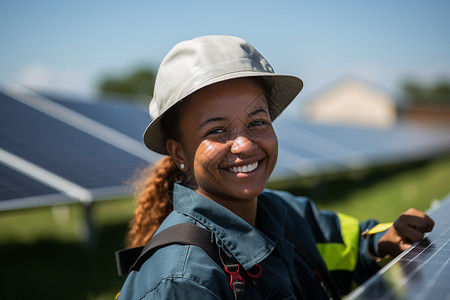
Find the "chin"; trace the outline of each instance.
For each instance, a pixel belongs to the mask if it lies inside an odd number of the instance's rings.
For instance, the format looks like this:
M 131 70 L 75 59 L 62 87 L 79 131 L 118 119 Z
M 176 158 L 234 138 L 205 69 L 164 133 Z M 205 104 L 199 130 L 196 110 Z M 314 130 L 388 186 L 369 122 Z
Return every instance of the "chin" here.
M 242 195 L 241 197 L 237 197 L 237 198 L 248 199 L 253 199 L 259 196 L 264 190 L 265 186 L 261 186 L 263 187 L 259 187 L 245 188 L 236 194 Z

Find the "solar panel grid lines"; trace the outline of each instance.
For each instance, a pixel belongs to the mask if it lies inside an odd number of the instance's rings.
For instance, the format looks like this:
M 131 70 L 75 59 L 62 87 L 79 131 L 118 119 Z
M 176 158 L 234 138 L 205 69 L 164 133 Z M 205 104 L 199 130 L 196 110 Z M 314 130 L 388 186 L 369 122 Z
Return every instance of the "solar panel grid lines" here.
M 305 127 L 301 126 L 299 122 L 290 122 L 286 120 L 280 120 L 279 125 L 275 124 L 275 126 L 280 132 L 279 136 L 280 144 L 284 147 L 291 149 L 296 152 L 300 151 L 308 156 L 307 157 L 313 160 L 326 161 L 329 165 L 335 164 L 339 165 L 345 169 L 355 169 L 362 168 L 368 164 L 367 160 L 364 156 L 364 154 L 355 147 L 350 147 L 338 141 L 329 139 L 319 135 L 305 125 Z M 298 143 L 299 140 L 308 142 L 305 143 Z M 293 135 L 297 138 L 295 140 L 291 139 Z
M 0 177 L 0 201 L 4 206 L 4 200 L 19 198 L 25 198 L 37 196 L 53 194 L 54 193 L 58 194 L 60 192 L 19 172 L 1 163 L 0 164 L 0 174 L 3 174 Z
M 438 260 L 436 265 L 437 269 L 435 269 L 435 273 L 431 275 L 430 279 L 428 280 L 423 289 L 419 290 L 419 291 L 416 297 L 418 299 L 427 299 L 428 296 L 433 288 L 439 288 L 446 289 L 446 286 L 436 286 L 436 282 L 439 282 L 440 277 L 446 277 L 448 282 L 449 277 L 450 273 L 444 274 L 446 268 L 448 268 L 450 257 L 450 255 L 446 255 L 446 257 L 440 257 L 444 259 L 442 262 Z M 441 255 L 436 253 L 442 253 L 444 249 L 448 249 L 448 239 L 445 245 L 438 249 L 437 249 L 432 258 L 431 258 L 423 264 L 425 264 L 431 261 L 433 259 Z M 450 293 L 448 290 L 447 289 L 447 293 Z
M 427 299 L 427 297 L 431 291 L 430 289 L 434 287 L 440 276 L 442 276 L 442 272 L 447 266 L 448 260 L 448 256 L 444 258 L 441 256 L 442 251 L 445 251 L 448 240 L 442 245 L 433 245 L 435 244 L 424 245 L 425 247 L 419 255 L 414 259 L 410 260 L 408 264 L 405 263 L 403 269 L 406 274 L 398 283 L 403 286 L 408 285 L 409 293 L 414 295 L 415 299 Z M 414 283 L 419 283 L 423 277 L 429 277 L 423 287 L 418 288 Z M 421 256 L 426 256 L 422 262 L 421 260 Z M 413 284 L 407 284 L 410 280 Z M 431 271 L 428 267 L 431 266 Z
M 2 91 L 12 98 L 34 108 L 84 132 L 113 145 L 114 146 L 119 148 L 149 162 L 153 162 L 154 160 L 150 158 L 151 154 L 143 145 L 132 138 L 85 116 L 63 106 L 53 101 L 47 99 L 38 94 L 19 85 L 8 85 Z
M 280 172 L 284 169 L 289 171 L 292 174 L 303 176 L 307 176 L 310 174 L 317 174 L 317 168 L 316 164 L 314 164 L 312 160 L 303 157 L 283 147 L 279 147 L 278 152 L 278 158 L 277 165 L 274 170 L 274 172 L 270 178 L 277 178 L 278 174 L 285 175 L 285 172 Z
M 112 199 L 131 195 L 130 180 L 137 168 L 141 169 L 149 165 L 148 160 L 144 160 L 101 140 L 74 127 L 15 99 L 4 93 L 0 92 L 0 148 L 4 151 L 0 155 L 0 191 L 0 210 L 10 210 L 64 203 L 71 203 L 84 201 Z M 61 182 L 69 182 L 74 186 L 82 188 L 67 190 Z M 118 107 L 116 115 L 123 113 L 122 107 Z M 149 158 L 153 156 L 151 151 L 145 150 L 150 154 Z M 73 192 L 77 190 L 82 192 Z
M 365 283 L 350 294 L 347 298 L 348 300 L 359 299 L 411 299 L 415 300 L 434 299 L 450 299 L 450 220 L 448 216 L 450 215 L 450 195 L 443 200 L 439 207 L 429 210 L 428 213 L 435 221 L 435 227 L 432 232 L 427 234 L 424 240 L 417 243 L 392 261 Z
M 89 189 L 98 187 L 124 183 L 124 174 L 131 176 L 137 166 L 149 165 L 147 162 L 133 155 L 67 124 L 40 112 L 22 103 L 0 93 L 0 99 L 5 110 L 1 112 L 0 146 L 9 152 L 63 177 L 77 184 Z M 115 177 L 114 181 L 107 179 Z
M 277 119 L 274 123 L 274 129 L 278 136 L 279 150 L 278 161 L 271 179 L 280 180 L 291 177 L 296 174 L 302 177 L 325 173 L 350 169 L 354 166 L 346 162 L 339 153 L 334 151 L 335 146 L 345 152 L 346 158 L 355 152 L 337 144 L 337 143 L 327 141 L 311 132 L 307 129 L 304 129 L 293 121 L 281 119 Z M 351 159 L 354 163 L 359 155 L 353 155 Z M 289 172 L 283 171 L 288 169 Z
M 82 202 L 89 202 L 93 201 L 93 196 L 88 190 L 51 172 L 19 157 L 0 148 L 0 162 L 31 178 L 65 194 L 66 195 Z
M 68 98 L 61 95 L 47 93 L 43 93 L 44 97 L 81 114 L 85 116 L 137 140 L 139 143 L 143 144 L 142 136 L 144 130 L 151 120 L 148 111 L 148 107 L 143 107 L 143 105 L 138 105 L 125 100 L 121 101 L 108 101 L 108 99 L 97 101 L 89 101 L 85 98 Z
M 342 166 L 342 170 L 348 169 L 353 170 L 362 169 L 373 166 L 379 166 L 419 160 L 448 153 L 450 146 L 450 131 L 418 124 L 400 123 L 389 129 L 363 128 L 325 124 L 318 124 L 295 120 L 280 120 L 273 123 L 279 138 L 279 145 L 288 149 L 294 153 L 298 153 L 311 160 L 312 164 L 334 161 Z M 330 140 L 326 144 L 319 142 L 317 145 L 317 139 L 313 136 L 319 136 L 321 140 Z M 312 136 L 302 134 L 305 132 L 311 132 Z M 327 170 L 317 166 L 318 171 Z M 321 150 L 314 147 L 321 144 Z M 337 144 L 346 147 L 332 147 Z M 356 151 L 347 151 L 346 149 L 356 149 Z M 330 168 L 331 172 L 336 168 Z M 292 136 L 297 137 L 292 140 Z
M 318 150 L 328 154 L 330 148 L 333 149 L 333 152 L 342 152 L 356 154 L 360 152 L 353 148 L 336 141 L 331 140 L 317 134 L 305 128 L 300 127 L 298 123 L 292 122 L 282 119 L 278 121 L 282 127 L 291 133 L 295 133 L 296 138 L 304 137 L 308 141 L 311 146 L 315 146 Z M 294 136 L 292 134 L 288 136 Z

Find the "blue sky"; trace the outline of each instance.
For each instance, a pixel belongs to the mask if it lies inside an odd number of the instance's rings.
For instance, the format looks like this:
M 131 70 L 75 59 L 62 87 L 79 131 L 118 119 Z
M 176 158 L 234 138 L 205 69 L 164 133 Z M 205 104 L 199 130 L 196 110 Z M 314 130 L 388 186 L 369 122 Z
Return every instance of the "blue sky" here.
M 277 72 L 297 75 L 303 79 L 305 84 L 303 97 L 313 94 L 344 76 L 355 75 L 388 90 L 395 90 L 404 78 L 414 78 L 428 83 L 443 77 L 450 79 L 450 1 L 423 1 L 250 1 L 58 1 L 44 0 L 38 1 L 0 0 L 0 82 L 18 82 L 34 88 L 49 89 L 70 93 L 93 94 L 98 80 L 105 75 L 113 75 L 129 71 L 140 65 L 158 66 L 163 57 L 175 43 L 198 36 L 212 34 L 236 35 L 248 40 L 267 58 Z

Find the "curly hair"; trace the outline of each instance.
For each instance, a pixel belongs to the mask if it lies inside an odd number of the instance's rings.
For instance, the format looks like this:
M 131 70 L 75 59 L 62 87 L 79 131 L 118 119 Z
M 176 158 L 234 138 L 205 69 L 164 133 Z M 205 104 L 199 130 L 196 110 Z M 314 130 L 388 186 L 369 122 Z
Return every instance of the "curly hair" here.
M 160 161 L 153 165 L 149 166 L 137 174 L 137 179 L 134 184 L 136 190 L 135 195 L 137 202 L 137 207 L 134 213 L 134 217 L 130 224 L 130 228 L 127 237 L 127 247 L 136 247 L 145 245 L 154 234 L 160 225 L 173 209 L 173 187 L 175 182 L 183 180 L 184 176 L 183 172 L 178 168 L 173 160 L 170 156 L 164 156 Z M 166 139 L 173 138 L 171 139 L 179 140 L 178 126 L 176 121 L 178 121 L 185 101 L 181 101 L 165 115 L 161 121 Z
M 130 247 L 136 247 L 145 245 L 154 234 L 162 222 L 170 213 L 173 209 L 172 193 L 174 183 L 179 179 L 182 174 L 170 156 L 165 156 L 159 162 L 144 169 L 139 176 L 139 180 L 135 182 L 136 192 L 136 198 L 138 205 L 134 213 L 134 217 L 130 225 L 130 229 L 127 236 L 127 245 Z

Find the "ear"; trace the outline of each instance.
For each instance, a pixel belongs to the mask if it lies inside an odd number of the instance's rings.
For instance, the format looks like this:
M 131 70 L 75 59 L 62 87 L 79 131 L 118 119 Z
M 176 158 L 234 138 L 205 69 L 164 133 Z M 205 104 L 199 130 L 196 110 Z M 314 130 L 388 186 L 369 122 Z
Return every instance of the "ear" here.
M 184 164 L 186 165 L 186 156 L 182 147 L 181 144 L 173 139 L 168 139 L 166 142 L 166 148 L 169 154 L 172 158 L 177 166 L 181 169 L 179 165 Z

